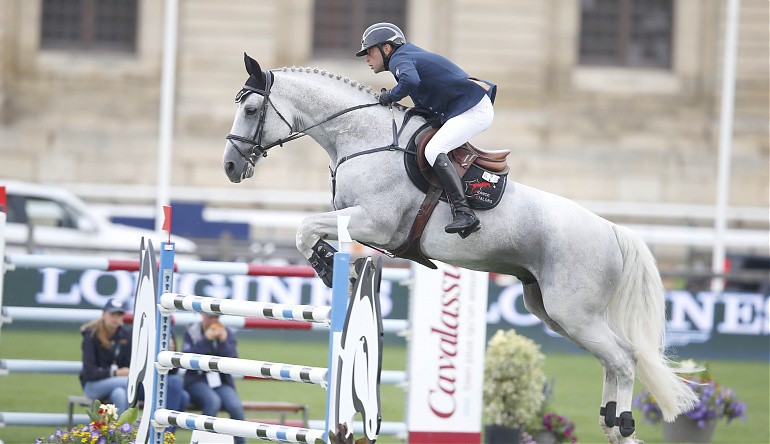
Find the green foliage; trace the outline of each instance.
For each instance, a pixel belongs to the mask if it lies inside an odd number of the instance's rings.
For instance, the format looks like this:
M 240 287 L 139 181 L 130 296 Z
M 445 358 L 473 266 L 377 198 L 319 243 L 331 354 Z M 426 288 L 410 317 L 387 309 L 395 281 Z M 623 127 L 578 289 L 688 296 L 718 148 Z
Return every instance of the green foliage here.
M 126 423 L 132 424 L 137 420 L 138 416 L 138 409 L 135 407 L 131 407 L 122 413 L 119 417 L 116 422 L 119 425 Z
M 489 423 L 510 427 L 536 427 L 538 420 L 537 415 L 544 400 L 543 388 L 546 378 L 543 369 L 544 356 L 540 351 L 540 347 L 531 340 L 518 334 L 512 329 L 505 332 L 499 330 L 488 343 L 486 352 L 484 376 L 484 414 Z

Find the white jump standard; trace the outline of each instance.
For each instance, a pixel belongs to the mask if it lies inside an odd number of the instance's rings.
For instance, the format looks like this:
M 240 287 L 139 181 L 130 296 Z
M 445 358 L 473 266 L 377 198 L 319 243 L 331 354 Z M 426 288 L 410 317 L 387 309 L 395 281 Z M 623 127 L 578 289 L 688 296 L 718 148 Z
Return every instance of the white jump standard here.
M 331 307 L 278 304 L 229 300 L 172 293 L 173 271 L 173 245 L 162 243 L 157 285 L 153 285 L 155 256 L 150 243 L 143 253 L 134 309 L 134 336 L 131 370 L 129 377 L 129 400 L 134 401 L 139 383 L 144 382 L 146 399 L 136 443 L 163 443 L 163 430 L 171 425 L 187 429 L 274 441 L 313 444 L 333 442 L 338 424 L 347 424 L 349 432 L 353 429 L 353 417 L 357 411 L 362 415 L 365 436 L 371 443 L 378 437 L 381 421 L 379 387 L 380 383 L 383 328 L 379 303 L 379 281 L 381 277 L 381 266 L 372 264 L 371 257 L 356 263 L 357 274 L 352 295 L 348 295 L 350 258 L 347 253 L 336 253 L 333 259 L 334 279 Z M 239 376 L 318 384 L 327 390 L 325 429 L 312 429 L 265 424 L 172 411 L 165 408 L 165 373 L 174 368 L 218 372 Z M 168 351 L 170 332 L 169 317 L 173 310 L 185 310 L 208 313 L 329 325 L 330 330 L 328 368 Z M 360 351 L 361 343 L 365 344 L 365 354 Z

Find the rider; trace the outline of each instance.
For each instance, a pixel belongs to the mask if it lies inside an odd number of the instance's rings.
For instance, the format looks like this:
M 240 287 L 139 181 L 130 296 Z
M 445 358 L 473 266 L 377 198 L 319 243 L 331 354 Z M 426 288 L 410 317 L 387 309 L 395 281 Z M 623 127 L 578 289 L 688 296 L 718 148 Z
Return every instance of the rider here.
M 390 23 L 378 23 L 368 27 L 363 33 L 360 50 L 355 56 L 366 56 L 366 62 L 376 74 L 388 69 L 397 81 L 397 85 L 389 91 L 383 91 L 378 100 L 383 105 L 388 105 L 410 95 L 416 107 L 437 118 L 443 125 L 428 143 L 425 150 L 426 159 L 432 165 L 445 189 L 454 208 L 454 220 L 444 228 L 446 232 L 469 234 L 479 229 L 479 220 L 469 206 L 461 180 L 447 154 L 490 126 L 494 117 L 493 103 L 496 91 L 494 84 L 472 78 L 462 69 L 444 57 L 407 42 L 403 33 L 398 27 Z

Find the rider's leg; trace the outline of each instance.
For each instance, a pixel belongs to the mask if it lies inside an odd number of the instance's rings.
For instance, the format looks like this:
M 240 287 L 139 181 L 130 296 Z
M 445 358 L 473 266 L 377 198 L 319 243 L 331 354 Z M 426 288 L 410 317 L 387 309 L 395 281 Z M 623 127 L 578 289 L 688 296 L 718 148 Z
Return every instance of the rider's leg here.
M 446 191 L 450 201 L 454 208 L 454 217 L 452 222 L 444 227 L 447 233 L 458 233 L 466 231 L 470 233 L 479 229 L 479 220 L 473 211 L 470 207 L 466 198 L 461 180 L 453 165 L 445 153 L 440 153 L 436 159 L 433 167 L 437 174 Z
M 454 221 L 445 227 L 445 231 L 452 233 L 464 232 L 469 233 L 478 229 L 479 221 L 469 206 L 466 198 L 461 180 L 448 158 L 447 153 L 468 141 L 491 125 L 494 114 L 492 104 L 487 96 L 483 96 L 482 100 L 472 108 L 465 112 L 448 120 L 431 139 L 426 147 L 425 156 L 436 172 L 450 199 L 455 210 Z

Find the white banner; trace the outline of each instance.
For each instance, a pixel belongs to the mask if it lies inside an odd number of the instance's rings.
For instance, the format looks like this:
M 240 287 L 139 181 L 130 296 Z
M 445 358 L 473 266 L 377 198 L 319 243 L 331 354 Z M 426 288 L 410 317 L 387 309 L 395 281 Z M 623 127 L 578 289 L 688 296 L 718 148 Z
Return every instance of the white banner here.
M 408 376 L 409 380 L 407 420 L 410 444 L 433 442 L 480 442 L 484 356 L 486 336 L 486 317 L 488 282 L 488 274 L 438 263 L 437 271 L 415 264 L 415 287 L 410 298 L 410 319 L 412 324 L 408 362 Z

